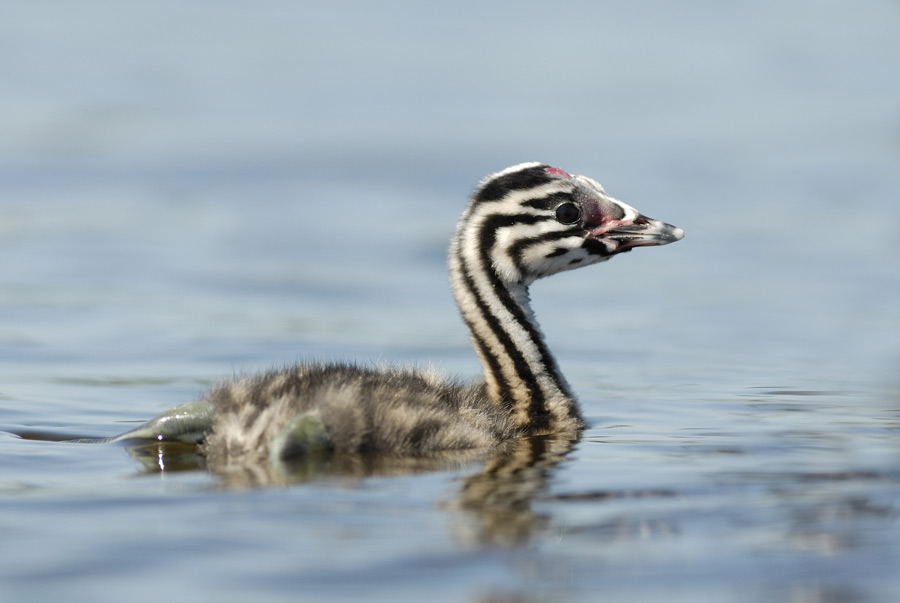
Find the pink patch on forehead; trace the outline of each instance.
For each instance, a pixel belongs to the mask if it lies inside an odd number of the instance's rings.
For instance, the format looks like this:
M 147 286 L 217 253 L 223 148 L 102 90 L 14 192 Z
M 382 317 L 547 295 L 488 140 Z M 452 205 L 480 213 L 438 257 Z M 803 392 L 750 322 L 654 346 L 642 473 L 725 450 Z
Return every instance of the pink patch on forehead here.
M 568 173 L 560 168 L 554 167 L 545 167 L 545 172 L 551 175 L 561 177 L 567 178 L 571 179 L 573 177 Z

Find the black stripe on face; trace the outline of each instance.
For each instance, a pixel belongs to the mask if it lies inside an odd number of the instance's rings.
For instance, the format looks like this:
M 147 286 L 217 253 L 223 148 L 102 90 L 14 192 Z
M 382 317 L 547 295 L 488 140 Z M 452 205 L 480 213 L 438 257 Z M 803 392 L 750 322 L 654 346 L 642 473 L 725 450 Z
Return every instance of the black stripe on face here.
M 573 201 L 571 193 L 565 192 L 554 193 L 534 199 L 525 200 L 521 202 L 522 206 L 534 209 L 550 211 L 554 210 L 560 205 L 564 203 Z
M 615 252 L 611 252 L 601 240 L 594 238 L 586 238 L 581 246 L 590 254 L 605 257 L 611 256 L 615 254 Z
M 527 249 L 535 245 L 550 241 L 562 240 L 574 236 L 579 236 L 583 234 L 583 230 L 577 227 L 573 227 L 565 230 L 545 233 L 531 237 L 521 239 L 512 245 L 508 251 L 514 263 L 521 274 L 528 274 L 532 276 L 536 276 L 528 267 L 524 259 L 524 255 Z M 563 247 L 558 247 L 545 257 L 549 258 L 565 254 L 569 250 Z
M 485 183 L 473 196 L 473 202 L 490 202 L 502 199 L 511 191 L 538 187 L 551 181 L 555 178 L 546 172 L 547 165 L 539 165 L 499 176 Z

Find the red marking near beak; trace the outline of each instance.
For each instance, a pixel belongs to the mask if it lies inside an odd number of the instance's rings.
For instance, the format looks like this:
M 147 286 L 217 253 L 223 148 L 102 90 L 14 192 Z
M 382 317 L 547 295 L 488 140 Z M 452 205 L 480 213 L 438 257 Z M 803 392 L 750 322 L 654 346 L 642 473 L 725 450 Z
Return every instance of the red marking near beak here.
M 589 232 L 589 237 L 598 237 L 611 230 L 624 225 L 626 226 L 632 224 L 629 222 L 618 220 L 608 220 L 603 222 Z
M 573 177 L 568 173 L 560 168 L 552 167 L 545 168 L 545 172 L 551 175 L 570 179 Z

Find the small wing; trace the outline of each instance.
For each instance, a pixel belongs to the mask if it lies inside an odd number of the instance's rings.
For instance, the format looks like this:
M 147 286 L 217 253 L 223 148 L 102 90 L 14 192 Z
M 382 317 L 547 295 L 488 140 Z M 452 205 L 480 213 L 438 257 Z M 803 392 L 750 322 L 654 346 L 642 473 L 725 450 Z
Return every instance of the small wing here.
M 318 417 L 308 413 L 304 413 L 295 417 L 272 439 L 269 450 L 270 459 L 274 460 L 283 461 L 307 456 L 314 453 L 330 451 L 333 447 L 333 443 L 324 424 Z

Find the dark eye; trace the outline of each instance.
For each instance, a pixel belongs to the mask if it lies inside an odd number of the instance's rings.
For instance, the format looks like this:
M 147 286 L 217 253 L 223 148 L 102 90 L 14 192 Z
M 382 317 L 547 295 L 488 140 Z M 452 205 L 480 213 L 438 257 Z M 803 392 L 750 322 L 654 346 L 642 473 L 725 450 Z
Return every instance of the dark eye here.
M 572 224 L 578 221 L 581 216 L 581 212 L 578 206 L 571 202 L 566 202 L 557 207 L 555 215 L 558 222 L 565 224 Z

